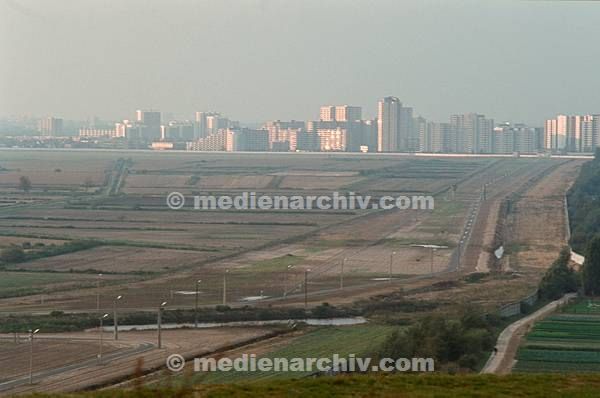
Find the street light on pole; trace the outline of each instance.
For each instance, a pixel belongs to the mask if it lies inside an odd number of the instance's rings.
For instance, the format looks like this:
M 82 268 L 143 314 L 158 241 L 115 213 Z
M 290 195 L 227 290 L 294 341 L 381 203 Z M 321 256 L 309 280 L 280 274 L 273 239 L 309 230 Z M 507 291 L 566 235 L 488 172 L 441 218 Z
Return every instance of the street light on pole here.
M 118 321 L 117 306 L 117 302 L 122 299 L 123 295 L 118 295 L 113 301 L 113 315 L 114 321 L 113 319 L 114 327 L 114 340 L 118 340 Z
M 197 280 L 195 285 L 195 308 L 194 327 L 197 328 L 198 328 L 198 314 L 199 294 L 199 286 L 201 282 L 201 280 Z
M 393 256 L 397 253 L 394 251 L 392 251 L 390 255 L 389 268 L 389 275 L 388 282 L 391 283 L 392 281 L 392 272 L 393 260 Z
M 436 251 L 439 249 L 447 249 L 448 247 L 449 246 L 444 246 L 428 244 L 413 244 L 415 245 L 411 245 L 411 247 L 419 247 L 431 249 L 431 255 L 430 270 L 430 274 L 433 275 L 434 256 Z M 459 246 L 459 250 L 460 252 L 460 248 Z
M 229 272 L 228 268 L 224 273 L 223 278 L 223 297 L 222 304 L 225 305 L 227 304 L 227 275 Z
M 290 264 L 290 265 L 287 266 L 286 269 L 284 276 L 284 284 L 283 297 L 285 298 L 287 295 L 288 286 L 289 274 L 290 271 L 294 266 Z
M 304 305 L 306 311 L 308 304 L 308 274 L 310 271 L 310 269 L 305 269 L 304 274 Z
M 158 345 L 158 349 L 162 348 L 162 336 L 161 332 L 162 320 L 162 312 L 167 303 L 168 302 L 164 301 L 160 305 L 158 309 L 157 319 Z
M 343 258 L 341 264 L 340 281 L 340 290 L 343 290 L 344 286 L 344 268 L 347 258 Z
M 110 314 L 106 313 L 104 315 L 100 317 L 99 342 L 99 348 L 98 361 L 101 365 L 103 353 L 103 320 L 107 318 Z
M 29 378 L 29 385 L 33 384 L 33 355 L 34 335 L 37 334 L 40 330 L 39 328 L 34 330 L 29 330 L 30 346 L 30 357 Z
M 97 290 L 96 299 L 96 309 L 99 313 L 100 309 L 100 289 L 101 279 L 103 275 L 104 274 L 99 273 L 97 276 L 96 286 Z

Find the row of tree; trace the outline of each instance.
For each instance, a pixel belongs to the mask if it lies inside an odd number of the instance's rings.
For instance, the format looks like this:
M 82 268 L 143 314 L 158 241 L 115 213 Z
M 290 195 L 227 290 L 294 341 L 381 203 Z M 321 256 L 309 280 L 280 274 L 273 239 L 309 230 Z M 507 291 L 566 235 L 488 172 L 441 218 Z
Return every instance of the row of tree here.
M 583 165 L 576 181 L 568 193 L 568 209 L 572 232 L 571 236 L 570 245 L 576 252 L 584 254 L 585 260 L 580 276 L 580 281 L 585 294 L 595 296 L 600 295 L 600 147 L 596 152 L 594 160 Z M 560 259 L 556 261 L 565 261 Z

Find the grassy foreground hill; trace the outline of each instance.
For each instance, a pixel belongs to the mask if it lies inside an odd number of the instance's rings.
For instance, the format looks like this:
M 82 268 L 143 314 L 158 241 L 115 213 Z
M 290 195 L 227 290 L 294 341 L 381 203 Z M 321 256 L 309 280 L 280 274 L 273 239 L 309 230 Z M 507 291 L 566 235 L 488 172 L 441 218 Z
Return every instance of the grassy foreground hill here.
M 564 397 L 597 397 L 600 390 L 600 375 L 559 375 L 555 374 L 535 375 L 512 375 L 504 376 L 482 375 L 452 375 L 431 374 L 427 375 L 364 375 L 312 378 L 293 381 L 279 380 L 275 381 L 221 385 L 201 385 L 184 388 L 155 390 L 147 389 L 121 390 L 107 390 L 74 394 L 37 394 L 32 396 L 42 398 L 74 397 L 89 398 L 134 398 L 157 397 L 247 397 L 386 397 L 545 397 L 557 396 Z

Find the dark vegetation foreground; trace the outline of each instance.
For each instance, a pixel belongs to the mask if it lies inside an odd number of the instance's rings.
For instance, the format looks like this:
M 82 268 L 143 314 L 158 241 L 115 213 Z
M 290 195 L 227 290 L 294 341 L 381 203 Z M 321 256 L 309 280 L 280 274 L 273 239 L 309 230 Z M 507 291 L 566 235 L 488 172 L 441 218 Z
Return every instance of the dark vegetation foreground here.
M 453 397 L 597 397 L 600 390 L 600 375 L 515 375 L 503 376 L 481 375 L 434 375 L 368 375 L 309 378 L 301 380 L 234 384 L 230 385 L 214 385 L 155 390 L 147 389 L 121 390 L 108 390 L 75 394 L 36 394 L 35 397 L 96 397 L 102 398 L 135 397 L 254 397 L 259 396 L 284 397 Z

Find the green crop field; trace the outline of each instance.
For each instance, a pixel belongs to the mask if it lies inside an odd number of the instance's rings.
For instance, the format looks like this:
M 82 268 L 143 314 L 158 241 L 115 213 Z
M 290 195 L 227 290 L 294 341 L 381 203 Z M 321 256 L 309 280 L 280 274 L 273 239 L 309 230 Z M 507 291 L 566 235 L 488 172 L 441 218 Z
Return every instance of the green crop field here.
M 322 358 L 320 357 L 330 358 L 337 353 L 341 358 L 354 354 L 358 357 L 367 355 L 395 329 L 391 326 L 375 325 L 360 325 L 358 326 L 332 327 L 319 328 L 293 340 L 284 347 L 278 348 L 259 356 L 259 358 Z M 277 378 L 278 379 L 300 378 L 309 375 L 309 373 L 295 372 L 260 372 L 218 372 L 202 375 L 196 380 L 205 383 L 228 383 L 242 381 L 253 381 Z
M 563 309 L 562 313 L 554 315 L 536 323 L 531 332 L 527 334 L 525 343 L 520 349 L 517 357 L 518 361 L 514 370 L 518 372 L 596 372 L 600 371 L 600 311 L 596 311 L 598 302 L 586 300 L 581 300 Z
M 59 273 L 31 272 L 18 272 L 0 271 L 0 297 L 21 296 L 19 295 L 45 293 L 51 291 L 67 286 L 71 288 L 75 286 L 82 286 L 92 284 L 94 275 L 82 274 Z

